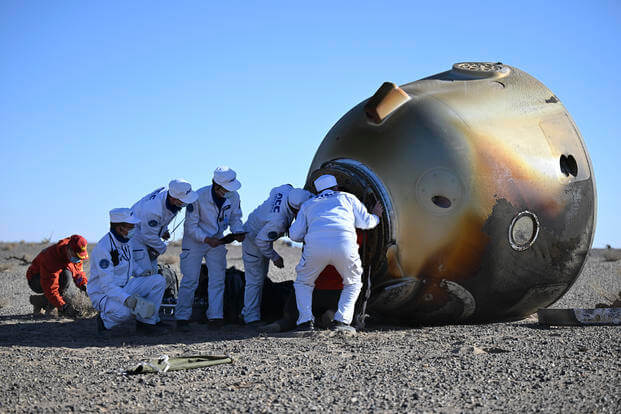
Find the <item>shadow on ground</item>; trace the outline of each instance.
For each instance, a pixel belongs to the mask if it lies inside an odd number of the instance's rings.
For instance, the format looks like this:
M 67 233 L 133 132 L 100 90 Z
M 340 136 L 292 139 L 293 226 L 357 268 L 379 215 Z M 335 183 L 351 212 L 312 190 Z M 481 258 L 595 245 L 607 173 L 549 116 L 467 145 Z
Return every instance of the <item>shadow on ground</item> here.
M 290 332 L 271 334 L 261 334 L 257 328 L 234 324 L 229 324 L 218 330 L 209 329 L 205 324 L 191 323 L 192 331 L 189 333 L 175 332 L 174 321 L 164 321 L 170 333 L 157 336 L 145 336 L 136 334 L 133 320 L 101 335 L 97 333 L 95 318 L 73 320 L 60 318 L 46 317 L 36 317 L 23 315 L 0 315 L 0 346 L 57 347 L 77 348 L 92 347 L 110 347 L 132 345 L 146 345 L 189 344 L 248 339 L 256 336 L 291 337 L 299 336 Z M 408 331 L 418 329 L 415 327 L 392 324 L 381 324 L 374 322 L 369 324 L 365 332 Z
M 136 334 L 133 322 L 129 322 L 102 334 L 97 334 L 95 318 L 74 320 L 50 318 L 34 318 L 29 315 L 6 315 L 0 317 L 0 346 L 57 347 L 77 348 L 90 347 L 109 347 L 133 345 L 186 344 L 202 343 L 229 340 L 241 340 L 257 336 L 257 330 L 254 328 L 236 325 L 227 325 L 218 330 L 209 330 L 206 325 L 196 324 L 191 324 L 192 332 L 188 333 L 174 332 L 174 322 L 165 322 L 170 332 L 166 334 L 157 336 L 144 336 Z

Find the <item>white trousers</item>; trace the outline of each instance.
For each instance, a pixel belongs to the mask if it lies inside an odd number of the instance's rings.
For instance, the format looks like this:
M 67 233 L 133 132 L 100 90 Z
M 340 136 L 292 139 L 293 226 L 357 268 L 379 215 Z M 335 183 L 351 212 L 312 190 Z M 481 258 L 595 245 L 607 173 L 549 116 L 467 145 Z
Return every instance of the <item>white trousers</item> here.
M 206 314 L 208 319 L 223 319 L 223 301 L 225 282 L 226 260 L 226 247 L 222 245 L 213 248 L 206 244 L 194 244 L 187 248 L 182 248 L 182 252 L 180 255 L 180 269 L 182 274 L 175 313 L 177 320 L 189 320 L 192 314 L 192 307 L 194 299 L 194 295 L 199 282 L 200 268 L 204 257 L 208 271 L 208 308 Z
M 154 304 L 156 308 L 154 315 L 149 318 L 144 319 L 136 315 L 136 320 L 149 324 L 155 324 L 159 319 L 159 309 L 166 286 L 166 281 L 164 277 L 158 274 L 142 277 L 132 277 L 122 289 L 129 295 L 136 295 Z M 121 302 L 109 296 L 104 296 L 100 303 L 100 315 L 105 327 L 109 329 L 126 321 L 132 317 L 131 310 Z
M 341 238 L 327 237 L 308 240 L 305 244 L 300 262 L 296 267 L 297 277 L 294 283 L 297 307 L 299 312 L 298 325 L 313 320 L 312 307 L 312 296 L 315 280 L 327 265 L 333 265 L 342 277 L 344 286 L 338 304 L 338 310 L 333 319 L 349 324 L 352 320 L 356 301 L 360 292 L 362 285 L 361 281 L 362 267 L 358 251 L 358 246 L 355 239 L 346 237 Z
M 138 237 L 135 236 L 130 239 L 129 244 L 132 251 L 132 257 L 134 260 L 134 268 L 135 274 L 139 275 L 143 274 L 148 271 L 153 273 L 153 274 L 157 273 L 157 259 L 151 260 L 148 253 L 147 245 L 140 241 Z
M 245 275 L 244 306 L 242 310 L 242 314 L 244 322 L 248 323 L 260 320 L 260 307 L 262 296 L 262 289 L 268 273 L 270 259 L 267 258 L 260 252 L 253 239 L 246 237 L 242 244 L 242 256 L 244 265 Z

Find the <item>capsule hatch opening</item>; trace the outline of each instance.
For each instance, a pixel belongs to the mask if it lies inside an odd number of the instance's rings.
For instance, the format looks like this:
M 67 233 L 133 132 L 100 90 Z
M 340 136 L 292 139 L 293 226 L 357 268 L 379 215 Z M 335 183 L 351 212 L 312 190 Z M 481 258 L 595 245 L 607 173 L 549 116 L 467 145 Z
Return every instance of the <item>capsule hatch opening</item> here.
M 305 188 L 315 193 L 313 183 L 316 178 L 324 174 L 330 174 L 336 177 L 338 185 L 341 189 L 354 195 L 370 210 L 376 202 L 380 201 L 384 209 L 383 217 L 381 217 L 379 225 L 374 229 L 365 232 L 366 236 L 364 246 L 361 250 L 361 259 L 365 273 L 370 265 L 374 274 L 381 273 L 386 264 L 386 251 L 389 245 L 394 242 L 393 237 L 394 214 L 389 193 L 379 178 L 369 167 L 358 161 L 347 159 L 335 159 L 322 164 L 321 168 L 310 173 Z

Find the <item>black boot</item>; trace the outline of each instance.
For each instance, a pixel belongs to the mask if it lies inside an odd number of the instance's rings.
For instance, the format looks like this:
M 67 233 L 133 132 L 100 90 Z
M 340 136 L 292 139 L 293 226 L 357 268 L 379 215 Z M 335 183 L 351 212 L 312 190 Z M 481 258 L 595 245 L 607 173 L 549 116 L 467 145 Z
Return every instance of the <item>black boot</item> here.
M 343 332 L 355 334 L 356 333 L 356 329 L 348 324 L 345 323 L 337 320 L 334 320 L 330 326 L 330 330 L 338 332 Z
M 311 320 L 298 325 L 297 326 L 294 332 L 311 332 L 315 330 L 314 328 L 314 324 L 312 320 Z
M 170 331 L 164 327 L 159 326 L 142 322 L 136 320 L 136 334 L 140 335 L 151 336 L 157 336 L 166 334 Z

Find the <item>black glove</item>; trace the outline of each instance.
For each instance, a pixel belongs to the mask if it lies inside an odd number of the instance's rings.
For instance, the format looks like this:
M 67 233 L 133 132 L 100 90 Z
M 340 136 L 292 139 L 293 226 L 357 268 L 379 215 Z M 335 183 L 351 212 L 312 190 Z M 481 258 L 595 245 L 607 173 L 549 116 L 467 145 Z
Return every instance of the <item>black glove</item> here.
M 234 235 L 231 233 L 219 239 L 222 243 L 223 244 L 228 244 L 234 241 Z
M 236 240 L 240 242 L 244 239 L 246 233 L 238 233 L 232 234 L 234 233 L 230 233 L 225 236 L 219 239 L 222 243 L 223 244 L 228 244 Z
M 87 286 L 88 285 L 84 284 L 78 287 L 81 291 L 82 291 L 87 294 Z
M 65 303 L 61 308 L 59 313 L 67 317 L 73 318 L 77 317 L 79 313 L 77 309 L 74 308 L 71 304 L 67 303 Z

